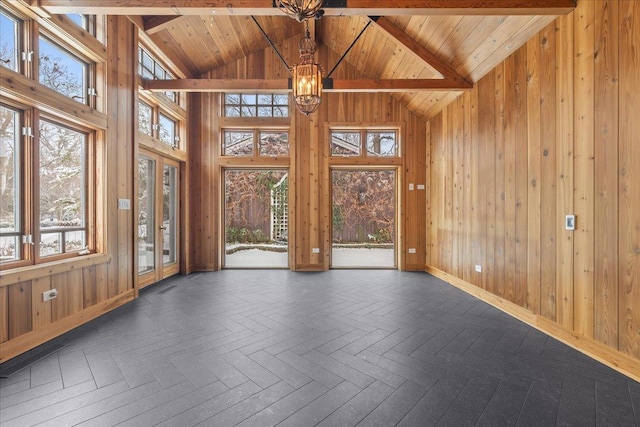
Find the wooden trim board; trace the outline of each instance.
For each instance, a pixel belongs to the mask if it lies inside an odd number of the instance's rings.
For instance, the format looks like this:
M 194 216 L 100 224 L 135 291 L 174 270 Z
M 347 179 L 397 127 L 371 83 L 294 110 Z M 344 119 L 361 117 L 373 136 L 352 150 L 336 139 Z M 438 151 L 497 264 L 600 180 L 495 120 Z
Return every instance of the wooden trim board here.
M 637 360 L 621 352 L 588 338 L 567 330 L 551 321 L 533 313 L 515 304 L 443 271 L 426 265 L 425 271 L 430 274 L 487 303 L 573 348 L 640 383 L 640 365 Z

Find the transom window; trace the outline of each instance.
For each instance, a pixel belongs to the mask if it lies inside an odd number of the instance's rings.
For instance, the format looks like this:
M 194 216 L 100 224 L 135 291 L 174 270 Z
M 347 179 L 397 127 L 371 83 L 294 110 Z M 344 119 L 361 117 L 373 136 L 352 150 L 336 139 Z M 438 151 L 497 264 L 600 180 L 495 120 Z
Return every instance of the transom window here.
M 21 21 L 2 10 L 0 10 L 0 65 L 15 71 L 19 72 L 19 60 L 18 56 L 20 51 L 20 33 Z
M 143 101 L 139 101 L 138 106 L 138 131 L 143 134 L 157 139 L 161 142 L 174 148 L 179 148 L 180 144 L 179 127 L 181 122 L 167 114 L 166 110 L 161 110 L 160 106 L 153 106 L 148 103 Z M 147 100 L 151 102 L 154 100 Z
M 288 94 L 261 94 L 256 93 L 250 94 L 230 93 L 224 95 L 224 106 L 223 110 L 226 117 L 288 117 L 289 113 L 289 98 Z
M 265 157 L 285 157 L 289 156 L 289 148 L 288 131 L 281 130 L 244 129 L 246 130 L 223 130 L 222 147 L 222 156 L 248 157 L 252 156 Z
M 179 141 L 176 132 L 177 126 L 176 122 L 167 116 L 159 112 L 158 119 L 158 139 L 166 144 L 170 145 L 175 147 Z
M 174 75 L 167 71 L 165 67 L 161 65 L 159 61 L 149 54 L 143 47 L 139 46 L 138 51 L 139 57 L 138 68 L 139 75 L 143 78 L 157 80 L 169 80 L 176 79 Z M 169 91 L 164 93 L 170 100 L 177 103 L 178 101 L 178 96 L 177 92 L 171 92 Z
M 88 64 L 53 42 L 41 35 L 39 39 L 39 81 L 44 85 L 64 95 L 82 103 L 87 103 L 88 96 Z
M 138 114 L 138 130 L 142 133 L 147 135 L 152 136 L 153 132 L 153 108 L 145 102 L 139 101 Z
M 335 157 L 395 157 L 399 156 L 398 132 L 394 130 L 361 129 L 363 130 L 331 130 L 331 155 Z

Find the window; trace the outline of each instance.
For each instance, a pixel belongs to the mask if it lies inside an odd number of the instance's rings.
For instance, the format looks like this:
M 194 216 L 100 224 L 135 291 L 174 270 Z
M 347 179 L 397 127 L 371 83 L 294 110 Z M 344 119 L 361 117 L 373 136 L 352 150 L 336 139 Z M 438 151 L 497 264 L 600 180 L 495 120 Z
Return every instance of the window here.
M 20 188 L 20 165 L 21 139 L 20 135 L 21 115 L 19 111 L 0 105 L 0 264 L 21 259 L 21 247 L 20 240 L 22 233 L 21 221 Z
M 247 130 L 223 130 L 222 156 L 248 157 L 256 155 L 263 157 L 285 157 L 289 156 L 289 151 L 288 132 L 285 130 L 268 130 L 251 129 Z
M 331 155 L 335 157 L 358 157 L 362 156 L 371 157 L 395 157 L 399 156 L 397 130 L 366 130 L 331 130 Z
M 153 112 L 153 108 L 149 105 L 139 100 L 138 117 L 138 128 L 139 132 L 147 135 L 152 136 L 153 132 L 153 118 L 152 120 Z
M 80 27 L 86 30 L 90 29 L 89 28 L 89 20 L 87 15 L 75 14 L 67 14 L 66 16 L 74 23 Z
M 158 80 L 170 80 L 175 79 L 175 76 L 169 72 L 154 58 L 144 49 L 139 45 L 138 52 L 139 56 L 138 69 L 139 74 L 142 78 Z M 163 92 L 171 101 L 178 103 L 178 96 L 177 92 Z
M 229 156 L 252 156 L 254 152 L 254 134 L 250 131 L 232 131 L 226 130 L 223 132 L 224 136 L 224 140 L 223 144 L 222 155 Z
M 0 10 L 0 65 L 15 71 L 19 72 L 19 59 L 18 57 L 20 50 L 19 36 L 20 32 L 21 22 L 16 18 L 10 15 L 4 11 Z
M 224 115 L 227 117 L 288 117 L 289 105 L 289 99 L 288 94 L 224 94 Z
M 88 181 L 95 170 L 88 160 L 96 155 L 92 147 L 96 137 L 93 132 L 63 123 L 57 119 L 43 118 L 33 110 L 23 110 L 2 104 L 0 108 L 0 118 L 2 122 L 0 145 L 0 263 L 8 266 L 27 264 L 72 256 L 92 245 L 94 240 L 89 235 L 89 202 L 95 199 L 95 189 L 89 188 Z M 27 115 L 37 131 L 33 133 L 32 128 L 23 127 Z
M 52 122 L 43 120 L 40 125 L 39 146 L 39 198 L 40 226 L 40 257 L 82 250 L 86 245 L 86 176 L 87 134 Z
M 161 113 L 157 116 L 159 117 L 158 125 L 158 139 L 163 142 L 175 148 L 178 144 L 179 140 L 177 136 L 176 131 L 177 126 L 175 121 L 165 115 Z
M 64 95 L 82 103 L 87 103 L 88 87 L 88 64 L 79 59 L 75 56 L 41 35 L 39 39 L 39 79 L 40 83 Z

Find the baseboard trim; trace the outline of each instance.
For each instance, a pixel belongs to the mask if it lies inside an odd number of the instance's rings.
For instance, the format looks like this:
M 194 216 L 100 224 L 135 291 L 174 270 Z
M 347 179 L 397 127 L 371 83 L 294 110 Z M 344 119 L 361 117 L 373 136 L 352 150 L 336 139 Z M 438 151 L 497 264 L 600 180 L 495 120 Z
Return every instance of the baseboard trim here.
M 133 301 L 134 297 L 134 291 L 133 289 L 114 297 L 96 304 L 88 308 L 73 314 L 51 324 L 44 328 L 26 333 L 15 338 L 5 342 L 0 345 L 0 363 L 3 363 L 50 340 L 59 336 L 128 302 Z
M 483 301 L 514 317 L 592 358 L 640 383 L 640 361 L 615 349 L 594 340 L 565 329 L 559 325 L 547 319 L 533 313 L 524 308 L 484 290 L 450 274 L 430 266 L 426 266 L 425 271 L 430 274 Z

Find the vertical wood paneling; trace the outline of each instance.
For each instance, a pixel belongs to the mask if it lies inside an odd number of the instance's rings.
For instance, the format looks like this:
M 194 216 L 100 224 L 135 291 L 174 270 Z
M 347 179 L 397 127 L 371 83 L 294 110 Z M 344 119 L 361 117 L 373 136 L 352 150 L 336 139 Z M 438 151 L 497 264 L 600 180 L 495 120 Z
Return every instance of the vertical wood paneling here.
M 423 220 L 425 225 L 425 253 L 424 268 L 432 264 L 431 258 L 433 250 L 432 232 L 433 228 L 432 215 L 432 184 L 431 180 L 432 172 L 432 160 L 431 149 L 432 145 L 431 122 L 427 122 L 426 126 L 425 163 L 425 216 Z
M 451 237 L 452 241 L 451 260 L 451 266 L 450 273 L 462 278 L 462 263 L 466 261 L 462 255 L 463 247 L 463 224 L 462 217 L 464 208 L 463 201 L 463 175 L 465 171 L 464 164 L 464 144 L 462 138 L 463 127 L 462 116 L 463 112 L 460 97 L 451 105 L 449 119 L 447 127 L 450 136 L 451 158 L 451 211 L 452 215 L 451 226 Z
M 8 335 L 10 340 L 30 331 L 33 329 L 32 322 L 32 293 L 31 282 L 21 282 L 8 286 Z
M 72 270 L 66 273 L 62 273 L 51 276 L 51 287 L 58 290 L 58 297 L 52 301 L 52 321 L 56 321 L 82 310 L 84 298 L 83 294 L 84 288 L 82 270 Z
M 96 304 L 98 300 L 98 290 L 96 284 L 96 268 L 93 266 L 87 267 L 82 270 L 83 296 L 83 307 L 86 308 L 90 307 Z
M 462 251 L 462 265 L 463 263 L 462 275 L 466 281 L 472 280 L 475 262 L 473 238 L 474 207 L 471 180 L 471 176 L 473 172 L 472 157 L 472 123 L 471 125 L 472 109 L 471 96 L 470 92 L 466 92 L 459 98 L 462 104 L 462 116 L 463 136 L 462 140 L 463 150 L 463 176 L 462 180 L 463 202 L 462 220 L 463 226 L 463 238 L 460 244 Z
M 505 148 L 504 130 L 505 124 L 505 64 L 504 62 L 495 67 L 495 104 L 494 145 L 495 149 L 494 168 L 495 172 L 494 179 L 494 184 L 495 192 L 494 196 L 495 218 L 493 227 L 495 231 L 494 238 L 494 266 L 493 270 L 494 280 L 493 290 L 496 295 L 501 296 L 505 296 L 505 270 L 503 267 L 505 263 L 505 160 L 504 156 Z
M 38 330 L 44 328 L 51 323 L 52 316 L 51 312 L 52 300 L 45 302 L 43 300 L 43 292 L 47 291 L 51 289 L 51 278 L 48 276 L 32 280 L 32 315 L 33 329 Z
M 596 226 L 594 248 L 595 266 L 594 327 L 594 338 L 603 343 L 614 348 L 618 348 L 618 307 L 619 301 L 618 282 L 618 240 L 610 237 L 619 235 L 618 218 L 618 160 L 619 138 L 618 125 L 619 103 L 619 85 L 618 32 L 619 27 L 618 0 L 607 0 L 595 2 L 595 31 L 596 37 L 595 60 L 595 118 L 595 212 L 594 217 Z
M 468 190 L 470 194 L 471 208 L 472 217 L 471 224 L 472 250 L 469 261 L 472 280 L 471 282 L 477 286 L 482 286 L 482 274 L 475 271 L 475 265 L 482 265 L 482 259 L 483 253 L 482 249 L 481 228 L 481 208 L 482 210 L 481 195 L 483 192 L 480 186 L 472 184 L 479 182 L 480 176 L 480 145 L 478 142 L 479 126 L 478 111 L 479 105 L 478 94 L 479 90 L 474 90 L 469 94 L 470 102 L 470 108 L 468 114 L 471 116 L 470 125 L 469 145 L 470 149 L 470 180 Z
M 483 106 L 479 110 L 478 136 L 479 156 L 479 174 L 482 178 L 483 185 L 480 192 L 479 209 L 479 219 L 484 226 L 479 234 L 482 240 L 482 252 L 481 265 L 483 273 L 482 278 L 482 288 L 494 292 L 494 270 L 495 228 L 495 188 L 492 184 L 495 180 L 495 149 L 494 140 L 495 92 L 495 73 L 492 71 L 478 83 L 477 89 L 478 93 L 478 103 Z
M 516 100 L 517 92 L 515 87 L 516 81 L 515 57 L 511 56 L 505 62 L 504 73 L 504 120 L 503 124 L 504 134 L 504 191 L 503 196 L 504 202 L 503 206 L 504 210 L 504 292 L 503 297 L 510 301 L 515 301 L 516 249 L 516 176 L 515 172 L 516 164 L 516 148 L 518 141 L 515 136 L 516 132 L 517 105 Z
M 619 123 L 619 162 L 620 171 L 619 194 L 619 232 L 620 240 L 619 245 L 620 315 L 620 350 L 636 358 L 640 358 L 640 147 L 639 143 L 640 129 L 640 97 L 637 92 L 640 85 L 640 5 L 635 1 L 619 1 L 620 50 L 619 69 L 620 74 Z
M 556 183 L 556 114 L 556 59 L 555 24 L 553 23 L 545 28 L 540 35 L 540 75 L 541 95 L 540 99 L 541 115 L 540 127 L 542 155 L 541 160 L 541 229 L 541 291 L 541 316 L 552 320 L 556 320 L 556 303 L 557 291 L 556 287 L 557 237 L 557 224 L 560 219 L 557 212 Z
M 557 168 L 556 176 L 557 182 L 557 212 L 556 216 L 557 236 L 556 282 L 557 288 L 557 322 L 571 331 L 574 325 L 573 243 L 573 231 L 566 231 L 563 219 L 565 215 L 573 212 L 573 115 L 573 16 L 562 16 L 556 20 L 556 43 L 557 67 L 556 84 L 557 96 L 556 140 Z
M 463 206 L 474 201 L 474 195 L 467 199 L 467 192 L 478 191 L 477 225 L 479 232 L 479 258 L 484 270 L 476 276 L 456 273 L 457 277 L 512 301 L 578 335 L 588 343 L 592 339 L 639 359 L 640 351 L 640 172 L 640 115 L 640 24 L 640 3 L 632 1 L 581 0 L 573 14 L 560 18 L 544 29 L 502 64 L 478 82 L 470 97 L 477 96 L 478 110 L 454 103 L 431 121 L 431 149 L 431 178 L 433 182 L 471 174 L 471 181 L 462 180 Z M 446 210 L 447 187 L 433 185 L 428 206 L 429 220 L 434 224 L 445 224 L 460 217 Z M 459 150 L 467 150 L 466 140 L 454 138 L 460 131 L 446 127 L 474 125 L 475 120 L 478 126 L 469 143 L 477 148 L 477 160 L 458 162 Z M 462 263 L 472 262 L 466 247 L 431 232 L 432 245 L 448 245 L 460 254 L 455 259 Z M 448 262 L 431 253 L 430 266 L 446 272 L 450 272 Z M 573 232 L 564 229 L 564 216 L 570 213 L 577 214 L 577 229 Z M 455 232 L 474 234 L 473 229 L 455 222 Z M 451 156 L 453 171 L 445 168 L 449 161 L 441 156 Z M 446 248 L 439 248 L 439 254 L 447 254 Z
M 514 85 L 515 95 L 513 119 L 514 123 L 514 140 L 507 142 L 514 146 L 515 152 L 514 180 L 515 190 L 515 280 L 514 302 L 523 307 L 527 306 L 528 253 L 527 252 L 529 212 L 528 199 L 528 173 L 524 172 L 528 170 L 528 149 L 527 138 L 528 134 L 527 123 L 527 71 L 526 67 L 527 55 L 527 49 L 523 48 L 514 53 Z M 533 208 L 539 213 L 539 205 Z
M 574 240 L 574 295 L 575 299 L 574 324 L 575 331 L 589 338 L 593 338 L 594 332 L 594 198 L 594 140 L 595 101 L 594 96 L 594 53 L 595 2 L 585 1 L 579 3 L 573 15 L 575 37 L 574 100 L 574 148 L 575 152 L 574 163 L 575 191 L 574 195 L 575 213 L 578 220 Z
M 541 129 L 540 125 L 541 119 L 541 73 L 540 68 L 541 36 L 539 33 L 526 44 L 527 58 L 527 110 L 526 114 L 527 124 L 527 156 L 528 160 L 527 173 L 527 183 L 528 187 L 527 198 L 528 210 L 527 237 L 527 309 L 536 314 L 541 314 L 541 293 L 542 289 L 541 276 L 541 260 L 542 244 L 541 239 L 542 225 L 542 198 L 541 194 L 542 182 L 541 158 L 542 154 L 541 141 Z
M 0 343 L 6 342 L 9 338 L 9 326 L 8 319 L 9 321 L 8 302 L 9 302 L 8 295 L 8 288 L 8 286 L 0 287 Z

